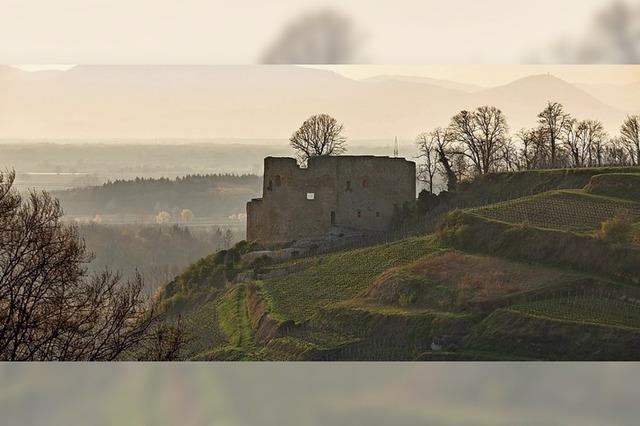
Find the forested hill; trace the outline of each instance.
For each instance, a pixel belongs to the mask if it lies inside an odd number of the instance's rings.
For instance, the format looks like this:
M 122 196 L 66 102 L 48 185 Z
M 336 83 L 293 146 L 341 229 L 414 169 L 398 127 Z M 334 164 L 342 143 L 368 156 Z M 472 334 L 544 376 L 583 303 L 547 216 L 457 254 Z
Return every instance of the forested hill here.
M 117 180 L 98 186 L 58 191 L 53 193 L 60 201 L 67 215 L 76 216 L 103 214 L 156 214 L 160 211 L 180 211 L 185 208 L 191 210 L 196 217 L 225 217 L 244 212 L 246 201 L 259 195 L 261 188 L 261 178 L 255 175 L 215 174 L 206 175 L 189 175 L 175 179 L 161 178 L 137 178 L 133 180 Z

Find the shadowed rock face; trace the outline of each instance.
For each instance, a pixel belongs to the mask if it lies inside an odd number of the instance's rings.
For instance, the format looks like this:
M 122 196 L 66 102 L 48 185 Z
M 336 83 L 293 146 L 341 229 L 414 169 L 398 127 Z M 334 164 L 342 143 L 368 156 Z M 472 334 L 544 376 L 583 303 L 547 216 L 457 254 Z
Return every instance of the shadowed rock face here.
M 366 156 L 321 156 L 310 158 L 307 169 L 299 167 L 293 158 L 266 157 L 264 164 L 263 198 L 250 201 L 247 205 L 247 239 L 269 244 L 326 236 L 333 229 L 344 229 L 354 231 L 377 232 L 388 230 L 396 214 L 406 205 L 415 201 L 415 163 L 401 158 Z

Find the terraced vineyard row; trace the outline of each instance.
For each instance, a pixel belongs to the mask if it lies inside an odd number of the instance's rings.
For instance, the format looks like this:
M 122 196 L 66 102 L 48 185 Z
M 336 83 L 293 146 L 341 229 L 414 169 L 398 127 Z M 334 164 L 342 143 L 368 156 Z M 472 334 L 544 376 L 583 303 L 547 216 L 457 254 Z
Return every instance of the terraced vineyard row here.
M 542 300 L 522 305 L 513 306 L 509 310 L 535 315 L 558 319 L 626 327 L 640 328 L 640 305 L 609 298 L 583 297 L 574 298 Z
M 602 222 L 613 217 L 620 209 L 628 209 L 634 218 L 640 218 L 640 204 L 628 201 L 596 196 L 570 191 L 554 191 L 538 195 L 496 204 L 471 210 L 475 214 L 497 220 L 513 223 L 521 223 L 526 222 L 534 226 L 557 229 L 580 231 L 587 231 L 597 229 Z
M 195 354 L 202 352 L 225 342 L 226 338 L 224 334 L 217 325 L 216 304 L 216 300 L 211 300 L 197 306 L 183 317 L 183 323 L 190 338 L 188 345 L 188 352 Z
M 253 348 L 254 344 L 253 334 L 247 312 L 247 308 L 245 302 L 245 287 L 240 285 L 227 292 L 217 303 L 217 315 L 218 321 L 222 330 L 226 336 L 230 346 L 239 348 L 248 349 Z
M 319 256 L 315 265 L 301 271 L 290 274 L 285 277 L 266 280 L 263 284 L 277 316 L 300 321 L 308 318 L 316 311 L 318 306 L 351 298 L 368 287 L 376 276 L 388 268 L 411 262 L 436 250 L 433 240 L 429 237 L 416 237 L 397 242 Z

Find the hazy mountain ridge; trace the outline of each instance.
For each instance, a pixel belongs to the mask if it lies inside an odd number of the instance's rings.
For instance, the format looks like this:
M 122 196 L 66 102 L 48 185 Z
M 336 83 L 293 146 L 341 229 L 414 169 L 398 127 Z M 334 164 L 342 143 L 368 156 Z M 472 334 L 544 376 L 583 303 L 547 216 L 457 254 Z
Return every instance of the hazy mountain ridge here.
M 462 83 L 454 81 L 419 76 L 401 75 L 380 75 L 364 79 L 364 81 L 369 81 L 373 82 L 378 81 L 382 81 L 395 80 L 415 83 L 430 84 L 448 89 L 452 89 L 471 93 L 486 89 L 486 87 L 473 84 Z
M 352 80 L 331 71 L 292 66 L 114 66 L 89 65 L 74 67 L 66 71 L 26 72 L 7 66 L 0 68 L 0 85 L 5 95 L 0 118 L 0 137 L 45 138 L 192 138 L 223 137 L 256 138 L 286 138 L 309 115 L 319 112 L 332 114 L 345 124 L 347 136 L 353 139 L 378 138 L 411 138 L 421 131 L 448 124 L 449 118 L 460 109 L 492 104 L 504 110 L 513 130 L 535 124 L 535 116 L 547 100 L 561 101 L 577 118 L 596 118 L 602 120 L 609 131 L 615 132 L 627 112 L 618 105 L 611 106 L 579 87 L 557 78 L 545 75 L 529 76 L 499 87 L 472 90 L 464 84 L 420 77 L 390 76 L 360 80 Z M 611 102 L 621 97 L 613 94 L 606 101 Z M 632 106 L 632 98 L 628 99 L 622 106 Z
M 577 86 L 608 104 L 617 106 L 622 109 L 632 112 L 636 112 L 640 111 L 640 81 L 629 84 L 579 84 Z

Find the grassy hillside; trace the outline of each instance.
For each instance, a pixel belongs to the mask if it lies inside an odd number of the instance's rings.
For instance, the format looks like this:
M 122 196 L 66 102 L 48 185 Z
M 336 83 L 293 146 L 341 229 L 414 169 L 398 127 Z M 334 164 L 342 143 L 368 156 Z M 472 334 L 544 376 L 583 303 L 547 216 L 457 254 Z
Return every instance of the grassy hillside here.
M 634 329 L 640 329 L 640 303 L 634 302 L 628 302 L 617 299 L 579 295 L 570 298 L 542 300 L 520 305 L 512 306 L 511 311 L 548 318 L 598 325 L 608 325 Z
M 351 298 L 369 286 L 377 275 L 388 269 L 404 263 L 410 262 L 435 250 L 434 239 L 430 237 L 418 237 L 392 243 L 318 257 L 308 268 L 281 278 L 272 279 L 264 282 L 263 286 L 269 295 L 273 304 L 273 312 L 277 315 L 299 321 L 307 320 L 315 311 L 317 307 Z
M 580 191 L 565 190 L 561 191 L 552 191 L 528 197 L 520 198 L 471 210 L 472 212 L 481 216 L 510 223 L 525 223 L 543 228 L 582 231 L 589 231 L 599 228 L 602 222 L 613 217 L 619 211 L 624 209 L 629 210 L 634 218 L 640 218 L 640 203 L 604 196 L 593 195 Z
M 640 359 L 640 246 L 633 242 L 617 243 L 602 239 L 596 231 L 622 208 L 631 212 L 633 233 L 640 230 L 640 211 L 633 197 L 606 189 L 601 178 L 590 179 L 596 170 L 568 174 L 568 183 L 557 180 L 558 185 L 591 184 L 584 190 L 553 190 L 534 195 L 448 214 L 436 234 L 412 237 L 390 243 L 268 264 L 247 264 L 241 256 L 254 248 L 246 243 L 201 260 L 170 284 L 163 294 L 166 305 L 187 318 L 188 331 L 196 337 L 187 352 L 197 359 L 319 360 L 564 359 Z M 616 182 L 635 179 L 634 175 L 618 174 Z
M 600 174 L 592 176 L 589 184 L 585 186 L 584 190 L 589 193 L 615 197 L 640 202 L 640 169 L 637 173 L 622 173 Z
M 535 170 L 520 172 L 508 172 L 484 175 L 477 178 L 472 181 L 461 184 L 458 197 L 460 205 L 469 207 L 483 205 L 541 193 L 554 190 L 567 189 L 581 189 L 588 185 L 593 176 L 616 173 L 633 174 L 640 173 L 640 167 L 626 167 L 616 168 L 579 168 L 567 169 Z

